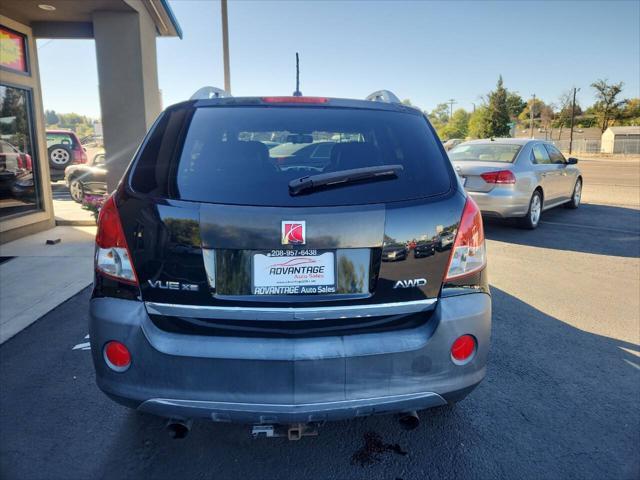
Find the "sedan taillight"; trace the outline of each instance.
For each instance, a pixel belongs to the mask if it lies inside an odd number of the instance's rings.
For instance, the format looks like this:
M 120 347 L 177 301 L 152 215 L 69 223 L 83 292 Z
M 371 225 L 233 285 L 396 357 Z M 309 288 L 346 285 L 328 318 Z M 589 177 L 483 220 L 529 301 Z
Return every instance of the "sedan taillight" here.
M 509 170 L 502 170 L 498 171 L 487 172 L 480 175 L 486 183 L 495 184 L 515 184 L 516 180 L 515 175 Z

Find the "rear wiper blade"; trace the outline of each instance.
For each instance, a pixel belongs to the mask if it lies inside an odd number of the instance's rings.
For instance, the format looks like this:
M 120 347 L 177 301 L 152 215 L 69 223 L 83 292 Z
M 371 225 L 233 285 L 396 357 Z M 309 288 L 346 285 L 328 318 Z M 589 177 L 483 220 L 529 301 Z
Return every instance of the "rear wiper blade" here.
M 305 191 L 323 187 L 353 183 L 365 180 L 392 178 L 396 178 L 399 171 L 403 171 L 403 166 L 399 164 L 375 166 L 344 170 L 302 177 L 289 181 L 289 191 L 291 195 L 297 195 Z

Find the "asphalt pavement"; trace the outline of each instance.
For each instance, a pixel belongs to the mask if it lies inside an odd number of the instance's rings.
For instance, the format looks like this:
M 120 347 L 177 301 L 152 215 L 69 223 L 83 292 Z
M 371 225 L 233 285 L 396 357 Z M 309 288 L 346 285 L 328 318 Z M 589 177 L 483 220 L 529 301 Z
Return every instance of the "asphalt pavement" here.
M 640 211 L 638 162 L 581 162 L 585 178 L 585 202 L 577 211 L 560 208 L 545 213 L 540 227 L 534 231 L 517 230 L 507 222 L 486 222 L 494 312 L 492 346 L 487 379 L 466 399 L 455 406 L 423 412 L 418 430 L 403 432 L 393 417 L 372 417 L 322 426 L 319 435 L 291 443 L 285 439 L 251 439 L 248 426 L 197 422 L 186 440 L 171 440 L 163 430 L 163 420 L 136 413 L 111 402 L 96 387 L 86 339 L 88 288 L 0 347 L 0 479 L 142 478 L 283 479 L 347 478 L 362 479 L 480 478 L 610 479 L 640 478 Z

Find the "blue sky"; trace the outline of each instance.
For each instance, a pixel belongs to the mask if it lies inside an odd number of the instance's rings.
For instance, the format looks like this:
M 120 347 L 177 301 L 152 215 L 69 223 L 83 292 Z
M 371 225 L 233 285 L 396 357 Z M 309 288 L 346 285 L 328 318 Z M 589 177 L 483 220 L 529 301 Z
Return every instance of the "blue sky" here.
M 563 92 L 574 86 L 582 88 L 577 97 L 584 106 L 593 103 L 593 90 L 588 85 L 599 78 L 625 82 L 624 97 L 640 97 L 640 1 L 576 2 L 482 2 L 348 2 L 307 0 L 297 2 L 229 1 L 229 19 L 232 93 L 237 95 L 291 94 L 295 86 L 295 51 L 301 54 L 301 89 L 304 94 L 362 98 L 376 89 L 386 88 L 428 110 L 453 97 L 458 102 L 454 107 L 468 109 L 495 86 L 498 75 L 502 73 L 506 87 L 528 97 L 534 93 L 547 102 L 555 102 Z M 184 33 L 184 39 L 164 38 L 157 39 L 159 80 L 165 106 L 187 98 L 202 85 L 223 86 L 220 11 L 219 1 L 169 0 Z M 38 50 L 45 108 L 98 117 L 100 112 L 94 42 L 89 40 L 38 40 Z

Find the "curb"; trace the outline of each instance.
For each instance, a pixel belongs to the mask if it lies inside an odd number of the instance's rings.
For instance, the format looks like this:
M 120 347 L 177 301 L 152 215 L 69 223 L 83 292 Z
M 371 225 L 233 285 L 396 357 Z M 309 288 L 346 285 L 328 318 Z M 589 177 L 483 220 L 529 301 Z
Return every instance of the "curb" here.
M 96 222 L 92 220 L 70 220 L 56 219 L 55 222 L 56 226 L 96 226 Z

